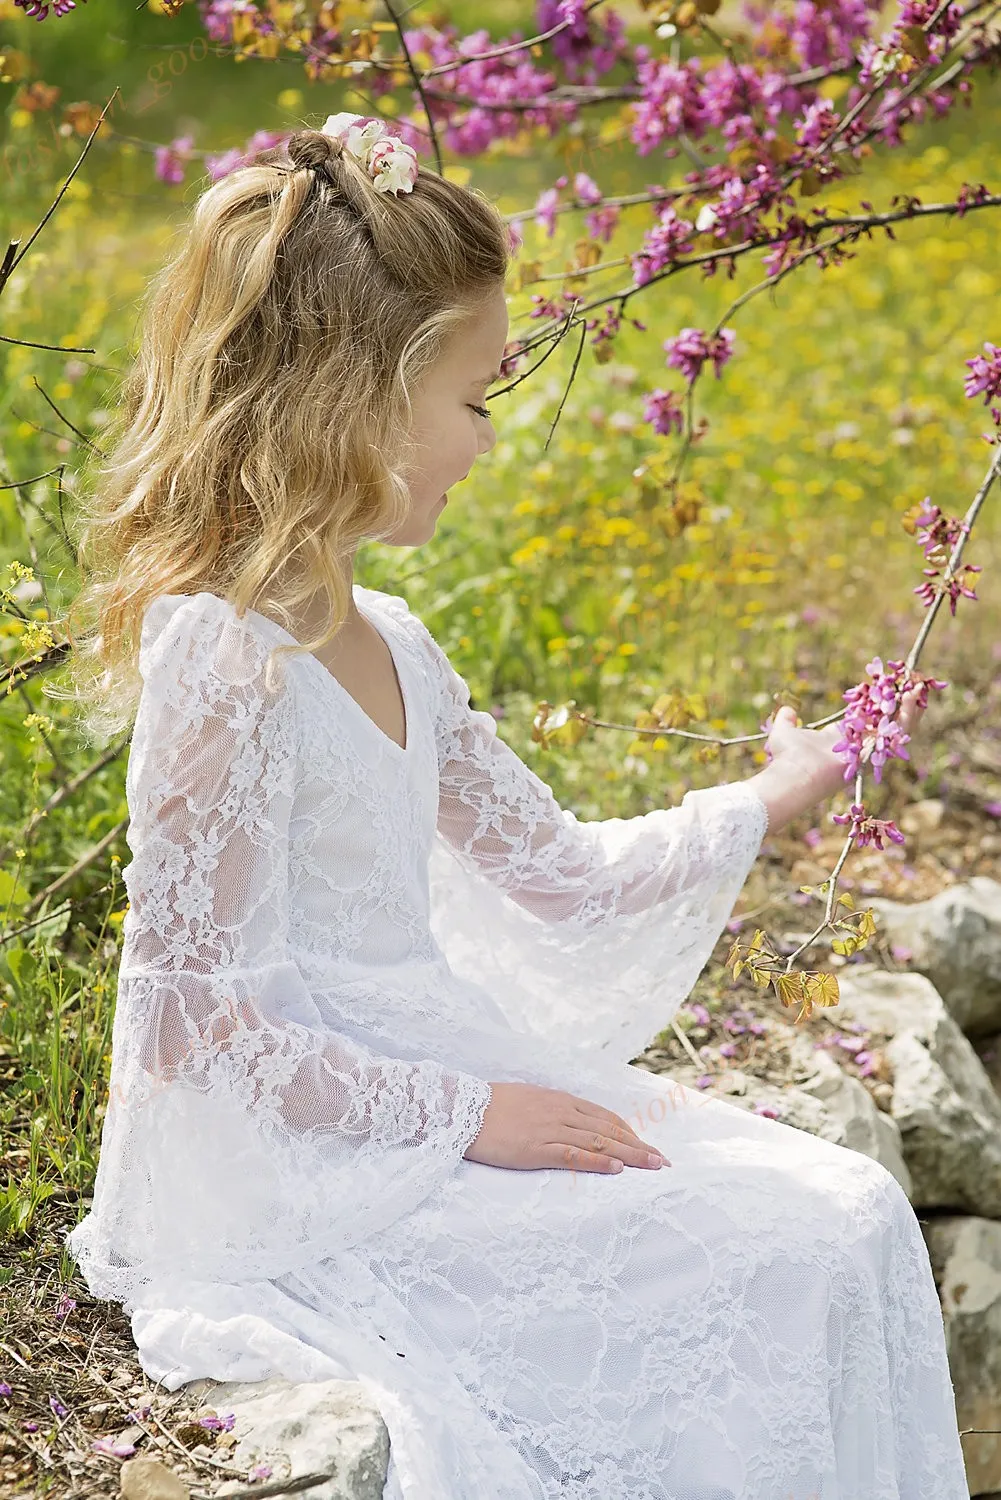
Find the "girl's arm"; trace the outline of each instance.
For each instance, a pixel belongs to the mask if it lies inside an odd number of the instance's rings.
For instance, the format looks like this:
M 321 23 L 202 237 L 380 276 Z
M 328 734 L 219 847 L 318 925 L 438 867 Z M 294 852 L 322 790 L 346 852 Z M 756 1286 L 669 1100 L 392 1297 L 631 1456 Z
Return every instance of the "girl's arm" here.
M 546 923 L 591 928 L 683 898 L 707 901 L 725 887 L 732 890 L 731 905 L 758 851 L 768 825 L 768 810 L 754 778 L 688 792 L 678 807 L 655 809 L 639 816 L 579 822 L 572 810 L 561 808 L 550 787 L 499 737 L 493 715 L 471 709 L 469 688 L 421 622 L 398 601 L 391 601 L 421 649 L 437 691 L 436 714 L 439 767 L 438 831 L 466 867 L 478 871 L 518 905 Z
M 667 1025 L 694 985 L 724 928 L 766 833 L 767 807 L 749 780 L 689 791 L 680 805 L 629 818 L 581 822 L 559 804 L 550 787 L 499 738 L 493 716 L 470 708 L 468 687 L 404 601 L 384 596 L 419 648 L 431 684 L 439 758 L 439 809 L 430 862 L 432 933 L 454 972 L 485 990 L 512 1026 L 551 1047 L 568 1042 L 628 1063 Z

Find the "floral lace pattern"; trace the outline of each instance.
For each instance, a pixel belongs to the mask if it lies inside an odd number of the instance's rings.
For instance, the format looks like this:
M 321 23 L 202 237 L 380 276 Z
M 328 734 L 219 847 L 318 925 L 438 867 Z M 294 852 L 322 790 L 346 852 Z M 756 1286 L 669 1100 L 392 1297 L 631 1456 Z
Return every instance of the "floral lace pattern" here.
M 892 1176 L 869 1159 L 627 1066 L 683 1002 L 723 929 L 764 836 L 768 813 L 751 786 L 737 782 L 688 793 L 680 805 L 631 818 L 581 823 L 500 737 L 432 636 L 401 599 L 356 587 L 357 602 L 389 646 L 405 700 L 406 746 L 391 741 L 316 657 L 303 654 L 268 672 L 270 649 L 293 640 L 279 624 L 206 593 L 160 597 L 145 616 L 139 660 L 144 682 L 127 775 L 131 848 L 109 1095 L 93 1208 L 66 1240 L 92 1291 L 128 1310 L 144 1368 L 172 1389 L 192 1378 L 357 1378 L 367 1383 L 391 1430 L 392 1456 L 385 1500 L 549 1500 L 941 1500 L 967 1500 L 940 1311 L 917 1219 Z M 579 1173 L 495 1169 L 467 1160 L 495 1082 L 508 1078 L 567 1090 L 617 1110 L 675 1163 L 657 1172 Z

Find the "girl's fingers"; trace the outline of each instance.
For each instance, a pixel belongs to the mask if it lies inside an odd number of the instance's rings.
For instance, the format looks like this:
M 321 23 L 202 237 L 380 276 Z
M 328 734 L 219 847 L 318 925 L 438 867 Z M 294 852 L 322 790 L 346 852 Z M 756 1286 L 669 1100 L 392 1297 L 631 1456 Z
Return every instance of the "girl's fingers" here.
M 640 1142 L 634 1145 L 630 1142 L 621 1142 L 599 1131 L 564 1129 L 564 1145 L 597 1155 L 606 1155 L 620 1160 L 627 1165 L 654 1169 L 666 1160 L 659 1151 Z
M 655 1149 L 647 1146 L 622 1117 L 603 1107 L 584 1100 L 577 1100 L 577 1115 L 582 1115 L 587 1123 L 575 1118 L 570 1122 L 571 1128 L 582 1129 L 594 1128 L 600 1130 L 618 1140 L 640 1146 L 644 1149 Z
M 542 1164 L 572 1171 L 592 1171 L 602 1173 L 621 1171 L 625 1169 L 625 1165 L 619 1158 L 604 1154 L 593 1153 L 572 1145 L 562 1145 L 554 1144 L 546 1149 L 547 1160 Z
M 904 695 L 901 705 L 900 715 L 905 731 L 909 732 L 919 724 L 925 710 L 919 706 L 918 697 L 918 690 L 914 689 Z

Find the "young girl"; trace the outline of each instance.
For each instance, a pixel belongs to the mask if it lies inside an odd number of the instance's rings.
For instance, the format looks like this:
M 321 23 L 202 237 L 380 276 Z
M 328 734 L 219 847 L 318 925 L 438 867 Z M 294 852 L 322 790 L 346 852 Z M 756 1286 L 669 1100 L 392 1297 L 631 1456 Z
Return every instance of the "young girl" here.
M 435 175 L 373 123 L 338 115 L 212 184 L 147 298 L 141 346 L 86 531 L 95 562 L 82 597 L 99 619 L 79 658 L 96 666 L 94 721 L 135 724 L 127 780 L 131 858 L 108 1105 L 93 1209 L 67 1239 L 93 1294 L 124 1304 L 145 1371 L 172 1391 L 188 1380 L 359 1379 L 382 1410 L 392 1441 L 385 1500 L 966 1500 L 967 1491 L 938 1299 L 918 1221 L 895 1177 L 873 1160 L 629 1065 L 684 1001 L 721 934 L 765 834 L 842 786 L 836 729 L 800 730 L 788 709 L 777 716 L 766 769 L 631 819 L 579 822 L 504 742 L 404 599 L 351 583 L 354 552 L 365 537 L 413 547 L 431 538 L 450 489 L 495 442 L 483 395 L 502 365 L 508 336 L 506 223 L 484 197 Z

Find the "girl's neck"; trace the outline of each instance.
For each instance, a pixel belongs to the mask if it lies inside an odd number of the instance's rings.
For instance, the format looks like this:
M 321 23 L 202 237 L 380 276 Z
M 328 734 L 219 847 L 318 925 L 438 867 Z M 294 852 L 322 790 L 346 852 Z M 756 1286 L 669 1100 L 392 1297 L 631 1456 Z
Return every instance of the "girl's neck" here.
M 325 627 L 328 604 L 325 594 L 317 594 L 311 601 L 299 607 L 297 614 L 297 623 L 299 627 L 295 633 L 299 640 L 307 639 L 307 634 L 315 634 Z M 349 593 L 347 613 L 335 639 L 345 642 L 361 639 L 367 635 L 367 625 L 353 597 L 353 593 Z
M 293 613 L 294 627 L 292 632 L 301 642 L 325 628 L 328 602 L 325 592 L 319 590 L 313 597 L 297 606 Z M 347 613 L 335 639 L 346 642 L 367 639 L 367 623 L 355 603 L 353 593 L 353 575 L 349 571 L 347 575 L 348 595 Z M 279 577 L 274 581 L 279 585 L 284 581 Z

